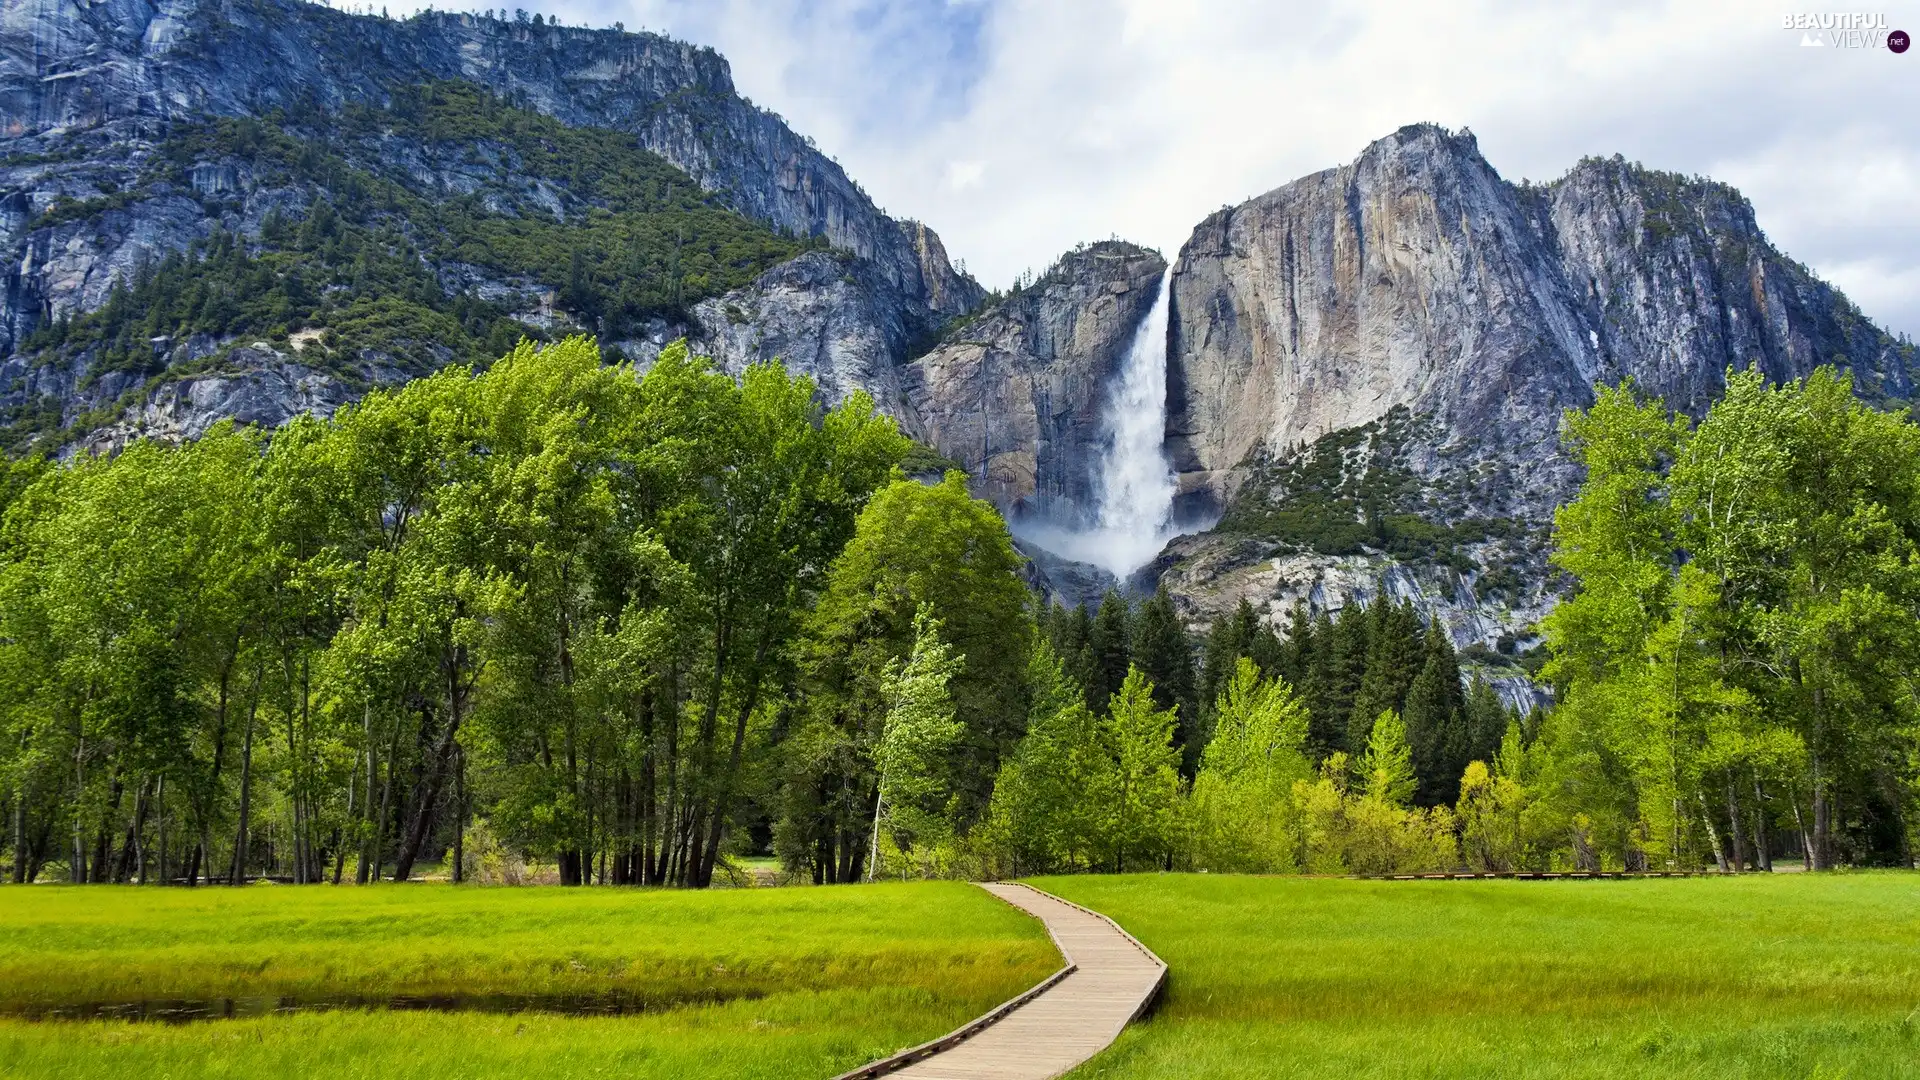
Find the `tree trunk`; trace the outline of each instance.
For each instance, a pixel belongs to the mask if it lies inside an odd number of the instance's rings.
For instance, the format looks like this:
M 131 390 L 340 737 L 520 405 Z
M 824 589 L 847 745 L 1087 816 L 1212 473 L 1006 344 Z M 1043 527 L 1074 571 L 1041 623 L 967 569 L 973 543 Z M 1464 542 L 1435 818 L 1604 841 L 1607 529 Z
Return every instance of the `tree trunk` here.
M 1748 864 L 1747 853 L 1741 827 L 1741 821 L 1734 783 L 1730 774 L 1725 784 L 1725 793 L 1730 822 L 1733 867 L 1737 871 L 1745 869 Z
M 167 873 L 167 851 L 169 815 L 167 811 L 165 774 L 159 778 L 154 799 L 158 817 L 155 859 L 155 877 L 160 884 L 165 885 L 169 880 Z M 145 883 L 144 867 L 141 883 Z
M 249 853 L 251 777 L 251 752 L 258 702 L 258 682 L 249 708 L 243 736 L 242 760 L 236 832 L 229 878 L 229 885 L 237 886 L 245 884 Z
M 1832 870 L 1831 830 L 1832 826 L 1832 807 L 1826 779 L 1817 756 L 1814 760 L 1813 781 L 1813 813 L 1814 819 L 1809 868 L 1815 870 Z
M 397 857 L 393 881 L 407 881 L 419 853 L 429 834 L 463 716 L 465 690 L 460 679 L 467 663 L 466 646 L 455 646 L 446 662 L 449 712 L 447 725 L 428 762 L 410 827 Z
M 24 787 L 15 793 L 12 818 L 13 862 L 11 873 L 12 882 L 17 885 L 26 883 L 27 860 L 25 819 L 27 795 Z
M 1755 837 L 1756 853 L 1756 864 L 1759 869 L 1766 872 L 1772 872 L 1770 840 L 1767 834 L 1767 816 L 1765 808 L 1765 798 L 1757 774 L 1752 781 L 1756 803 L 1753 832 Z
M 1728 859 L 1717 829 L 1710 816 L 1704 794 L 1697 792 L 1697 796 L 1702 823 L 1712 847 L 1717 866 L 1721 873 L 1729 872 Z
M 1793 798 L 1794 817 L 1800 834 L 1800 839 L 1802 846 L 1802 861 L 1804 869 L 1813 869 L 1812 839 L 1801 814 L 1797 798 L 1797 792 Z
M 125 884 L 143 863 L 142 851 L 148 795 L 152 782 L 150 778 L 142 781 L 136 792 L 135 804 L 112 875 L 115 884 Z
M 108 823 L 118 815 L 124 792 L 124 786 L 117 764 L 111 773 L 110 797 L 107 812 L 101 821 L 95 837 L 92 863 L 88 876 L 90 882 L 98 883 L 111 880 L 108 867 L 110 846 Z
M 665 803 L 659 813 L 656 831 L 659 839 L 658 865 L 650 876 L 649 885 L 664 885 L 671 880 L 671 862 L 674 843 L 674 831 L 678 806 L 680 773 L 678 751 L 679 718 L 674 703 L 668 702 L 665 719 L 667 745 L 664 757 L 667 768 Z
M 465 881 L 464 868 L 464 832 L 468 810 L 466 797 L 464 748 L 458 748 L 456 752 L 455 791 L 454 795 L 456 810 L 455 836 L 452 851 L 451 882 L 459 885 Z
M 363 851 L 358 878 L 360 885 L 380 879 L 384 860 L 386 832 L 392 810 L 391 799 L 395 783 L 403 713 L 396 709 L 378 815 Z
M 773 639 L 773 622 L 770 614 L 756 649 L 747 695 L 738 712 L 726 768 L 712 811 L 711 821 L 699 871 L 701 888 L 709 886 L 726 822 L 731 815 L 735 784 L 740 766 L 746 732 L 760 692 L 764 666 Z

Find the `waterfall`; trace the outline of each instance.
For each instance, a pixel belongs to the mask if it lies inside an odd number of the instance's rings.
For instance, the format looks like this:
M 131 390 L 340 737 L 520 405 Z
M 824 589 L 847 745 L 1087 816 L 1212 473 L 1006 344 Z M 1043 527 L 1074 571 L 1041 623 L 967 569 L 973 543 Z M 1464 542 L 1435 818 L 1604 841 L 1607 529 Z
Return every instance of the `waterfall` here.
M 1061 556 L 1101 567 L 1122 580 L 1151 560 L 1176 533 L 1171 516 L 1177 486 L 1171 465 L 1164 451 L 1167 328 L 1172 269 L 1169 265 L 1147 316 L 1135 332 L 1118 379 L 1111 388 L 1102 419 L 1107 443 L 1096 463 L 1094 488 L 1096 503 L 1091 526 L 1071 532 L 1049 530 L 1033 539 Z

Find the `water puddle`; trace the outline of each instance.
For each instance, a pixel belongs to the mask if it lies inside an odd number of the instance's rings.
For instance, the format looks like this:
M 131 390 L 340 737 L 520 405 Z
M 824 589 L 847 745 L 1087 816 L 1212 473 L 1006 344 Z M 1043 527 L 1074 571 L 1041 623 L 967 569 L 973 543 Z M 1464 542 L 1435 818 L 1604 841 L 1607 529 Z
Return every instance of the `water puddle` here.
M 337 1010 L 457 1012 L 508 1014 L 532 1012 L 568 1016 L 598 1017 L 630 1015 L 688 1005 L 705 1005 L 761 996 L 755 993 L 677 995 L 670 1000 L 653 1000 L 629 994 L 559 995 L 518 994 L 385 996 L 306 999 L 288 996 L 260 996 L 201 999 L 155 999 L 125 1002 L 100 1002 L 38 1005 L 23 1002 L 0 1007 L 0 1016 L 41 1021 L 121 1020 L 177 1023 L 262 1017 Z

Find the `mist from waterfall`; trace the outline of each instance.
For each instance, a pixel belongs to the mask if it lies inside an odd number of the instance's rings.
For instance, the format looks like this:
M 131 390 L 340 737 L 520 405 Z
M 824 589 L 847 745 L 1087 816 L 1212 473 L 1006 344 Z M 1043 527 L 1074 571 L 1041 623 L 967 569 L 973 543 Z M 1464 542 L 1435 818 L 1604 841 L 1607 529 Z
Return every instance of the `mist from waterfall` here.
M 1172 267 L 1159 281 L 1159 292 L 1129 347 L 1119 378 L 1112 387 L 1104 411 L 1105 451 L 1098 459 L 1094 485 L 1096 502 L 1091 526 L 1076 530 L 1035 529 L 1031 539 L 1058 555 L 1103 568 L 1121 580 L 1150 561 L 1179 530 L 1174 527 L 1172 513 L 1177 484 L 1164 448 L 1167 362 L 1166 350 Z

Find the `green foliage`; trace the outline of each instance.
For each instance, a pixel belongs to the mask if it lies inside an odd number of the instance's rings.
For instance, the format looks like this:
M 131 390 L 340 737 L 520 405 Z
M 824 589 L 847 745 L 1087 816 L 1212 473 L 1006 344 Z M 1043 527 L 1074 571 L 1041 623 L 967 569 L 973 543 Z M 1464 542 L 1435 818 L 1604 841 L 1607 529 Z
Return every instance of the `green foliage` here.
M 1297 870 L 1298 825 L 1291 796 L 1295 784 L 1310 777 L 1310 766 L 1303 751 L 1308 727 L 1307 710 L 1284 682 L 1262 677 L 1252 660 L 1240 657 L 1230 680 L 1223 686 L 1214 709 L 1214 727 L 1192 788 L 1195 863 L 1210 870 L 1273 873 Z
M 1920 433 L 1907 416 L 1875 412 L 1854 399 L 1845 378 L 1824 369 L 1801 382 L 1770 387 L 1756 371 L 1729 374 L 1727 393 L 1696 427 L 1622 388 L 1604 391 L 1592 410 L 1568 417 L 1569 442 L 1589 471 L 1580 495 L 1557 515 L 1555 562 L 1578 580 L 1578 590 L 1545 624 L 1553 655 L 1545 669 L 1564 699 L 1541 732 L 1536 820 L 1567 837 L 1575 865 L 1766 866 L 1772 830 L 1791 829 L 1817 869 L 1840 862 L 1911 862 L 1915 699 L 1903 660 L 1920 638 L 1920 583 L 1911 569 L 1920 540 Z
M 1109 766 L 1100 723 L 1085 703 L 1083 687 L 1069 675 L 1049 645 L 1042 640 L 1032 652 L 1028 680 L 1032 701 L 1027 718 L 1027 730 L 997 777 L 982 840 L 996 862 L 1014 874 L 1057 868 L 1077 869 L 1093 865 L 1103 847 L 1102 830 Z
M 1390 709 L 1380 714 L 1371 727 L 1365 754 L 1360 760 L 1358 772 L 1362 782 L 1362 790 L 1369 797 L 1396 807 L 1405 807 L 1414 794 L 1415 780 L 1411 752 L 1407 742 L 1406 726 L 1395 712 Z
M 1160 866 L 1186 852 L 1185 789 L 1178 770 L 1181 752 L 1175 741 L 1176 711 L 1156 707 L 1152 685 L 1137 668 L 1131 668 L 1102 716 L 1095 716 L 1079 698 L 1050 650 L 1043 650 L 1034 670 L 1036 696 L 1029 729 L 998 778 L 982 840 L 989 866 L 1005 866 L 1023 872 L 1039 869 L 1123 870 L 1127 866 Z
M 760 364 L 735 381 L 675 344 L 645 374 L 605 364 L 590 340 L 540 347 L 525 342 L 481 374 L 457 367 L 363 399 L 325 422 L 304 417 L 265 440 L 224 427 L 179 448 L 138 441 L 116 457 L 82 457 L 69 467 L 15 466 L 0 537 L 0 719 L 5 735 L 0 786 L 18 825 L 6 838 L 18 880 L 240 879 L 271 869 L 299 882 L 407 876 L 443 849 L 460 874 L 466 821 L 485 816 L 491 841 L 553 866 L 560 881 L 707 885 L 732 844 L 747 847 L 774 791 L 769 758 L 805 756 L 774 719 L 795 709 L 798 636 L 872 493 L 891 477 L 908 444 L 861 394 L 823 412 L 810 382 Z M 1025 595 L 997 516 L 959 494 L 1002 549 L 975 557 L 976 575 L 937 582 L 937 599 L 969 633 L 969 669 L 990 680 L 1009 645 L 987 622 L 1020 624 Z
M 1162 587 L 1141 605 L 1132 622 L 1130 660 L 1153 686 L 1155 702 L 1164 708 L 1177 710 L 1176 742 L 1182 749 L 1182 773 L 1192 776 L 1206 742 L 1196 698 L 1192 643 L 1174 608 L 1169 593 Z
M 1089 708 L 1099 711 L 1104 709 L 1113 695 L 1118 692 L 1132 663 L 1132 613 L 1128 600 L 1115 590 L 1109 590 L 1104 596 L 1092 622 L 1086 641 L 1092 661 L 1087 691 Z
M 1109 704 L 1107 740 L 1114 767 L 1109 815 L 1104 838 L 1114 871 L 1124 872 L 1131 858 L 1135 865 L 1155 865 L 1171 858 L 1180 845 L 1181 811 L 1180 751 L 1175 741 L 1177 710 L 1157 708 L 1151 684 L 1139 668 L 1132 668 Z
M 887 714 L 886 671 L 911 653 L 918 611 L 930 606 L 940 619 L 943 638 L 966 662 L 948 683 L 955 715 L 965 730 L 949 760 L 958 825 L 968 827 L 984 813 L 999 764 L 1018 738 L 1029 642 L 1028 595 L 1017 574 L 1021 561 L 996 510 L 968 494 L 963 474 L 951 471 L 939 485 L 925 485 L 896 474 L 861 512 L 850 541 L 834 561 L 800 644 L 806 719 L 800 738 L 807 749 L 791 760 L 777 832 L 781 854 L 791 866 L 810 868 L 822 881 L 858 880 L 869 850 L 876 792 L 873 752 Z
M 922 605 L 915 613 L 913 648 L 904 665 L 894 662 L 883 673 L 881 685 L 889 706 L 873 753 L 876 776 L 876 837 L 881 829 L 891 830 L 895 846 L 912 861 L 912 847 L 927 849 L 951 839 L 952 826 L 946 814 L 947 756 L 965 729 L 955 717 L 949 685 L 963 665 L 940 636 L 940 624 L 929 605 Z
M 1476 568 L 1462 547 L 1517 532 L 1517 523 L 1505 520 L 1458 519 L 1406 464 L 1406 449 L 1422 422 L 1398 405 L 1380 420 L 1330 433 L 1307 445 L 1267 460 L 1249 462 L 1249 477 L 1238 490 L 1217 528 L 1225 532 L 1271 540 L 1282 550 L 1302 550 L 1337 556 L 1380 551 L 1404 560 L 1439 563 L 1464 571 Z

